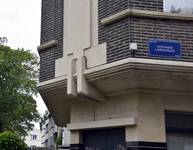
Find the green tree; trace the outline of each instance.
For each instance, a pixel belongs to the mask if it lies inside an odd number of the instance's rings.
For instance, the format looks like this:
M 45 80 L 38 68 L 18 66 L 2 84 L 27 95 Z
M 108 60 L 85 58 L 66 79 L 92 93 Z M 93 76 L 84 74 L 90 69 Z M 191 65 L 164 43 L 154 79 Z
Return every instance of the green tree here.
M 37 94 L 36 86 L 37 82 L 38 74 L 38 61 L 37 56 L 29 51 L 22 49 L 15 50 L 10 48 L 6 46 L 0 45 L 0 132 L 7 130 L 12 131 L 20 135 L 24 136 L 28 130 L 33 129 L 33 124 L 31 123 L 34 119 L 38 119 L 39 117 L 36 107 L 36 102 L 33 97 Z
M 0 149 L 3 150 L 27 150 L 27 146 L 21 138 L 20 138 L 15 134 L 11 132 L 7 131 L 0 134 Z

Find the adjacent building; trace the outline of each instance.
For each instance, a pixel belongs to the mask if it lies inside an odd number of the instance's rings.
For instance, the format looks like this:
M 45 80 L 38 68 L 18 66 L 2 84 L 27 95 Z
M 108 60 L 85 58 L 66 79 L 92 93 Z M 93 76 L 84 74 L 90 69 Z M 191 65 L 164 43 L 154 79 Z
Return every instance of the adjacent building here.
M 40 75 L 38 89 L 54 120 L 58 126 L 66 126 L 70 132 L 71 138 L 70 142 L 71 150 L 159 150 L 193 150 L 193 14 L 164 12 L 164 0 L 42 0 L 41 43 L 38 47 L 38 51 L 40 56 Z
M 70 135 L 69 131 L 65 128 L 61 127 L 58 127 L 55 123 L 52 117 L 48 111 L 47 110 L 40 124 L 41 133 L 41 137 L 42 141 L 41 143 L 42 147 L 55 147 L 56 145 L 57 144 L 61 146 L 68 147 L 70 146 Z
M 25 142 L 28 146 L 29 147 L 35 148 L 36 147 L 41 147 L 42 145 L 42 135 L 40 129 L 35 129 L 34 127 L 34 129 L 28 132 L 28 134 L 25 138 Z

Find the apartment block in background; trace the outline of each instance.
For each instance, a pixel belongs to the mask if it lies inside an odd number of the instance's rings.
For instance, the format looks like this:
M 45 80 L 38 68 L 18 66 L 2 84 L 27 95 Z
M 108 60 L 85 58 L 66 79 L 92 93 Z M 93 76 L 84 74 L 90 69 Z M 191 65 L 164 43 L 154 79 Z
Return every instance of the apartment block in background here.
M 42 143 L 41 141 L 42 147 L 53 147 L 53 149 L 56 145 L 56 141 L 60 139 L 61 140 L 59 144 L 60 146 L 69 147 L 70 145 L 70 135 L 69 131 L 65 128 L 61 127 L 58 127 L 55 123 L 51 115 L 48 111 L 46 111 L 42 120 L 41 119 L 40 127 L 41 131 L 41 135 Z
M 42 145 L 42 135 L 40 129 L 35 129 L 34 127 L 34 129 L 28 132 L 27 134 L 28 134 L 25 138 L 25 142 L 28 146 L 29 147 L 34 148 L 43 146 Z

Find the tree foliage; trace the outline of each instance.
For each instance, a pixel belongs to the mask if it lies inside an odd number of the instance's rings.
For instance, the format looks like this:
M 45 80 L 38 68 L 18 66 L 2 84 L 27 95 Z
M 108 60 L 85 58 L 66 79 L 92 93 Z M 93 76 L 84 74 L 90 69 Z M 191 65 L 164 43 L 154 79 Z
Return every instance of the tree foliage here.
M 26 131 L 32 129 L 33 125 L 31 122 L 39 117 L 38 113 L 36 109 L 36 102 L 33 97 L 37 94 L 36 86 L 37 82 L 38 68 L 38 60 L 36 56 L 28 51 L 26 51 L 23 49 L 14 50 L 6 46 L 0 45 L 0 133 L 4 130 L 8 130 L 13 131 L 21 135 L 25 135 Z
M 15 134 L 11 132 L 7 131 L 0 134 L 0 150 L 26 150 L 27 148 L 27 146 L 21 138 L 20 138 Z

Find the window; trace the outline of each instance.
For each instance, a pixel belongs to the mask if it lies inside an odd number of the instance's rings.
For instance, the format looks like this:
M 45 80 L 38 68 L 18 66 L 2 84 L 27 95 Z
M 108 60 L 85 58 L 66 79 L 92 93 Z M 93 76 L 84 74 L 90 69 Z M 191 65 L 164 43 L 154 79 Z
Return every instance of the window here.
M 36 140 L 37 139 L 37 135 L 33 134 L 31 134 L 31 140 Z
M 126 145 L 125 140 L 125 128 L 117 128 L 113 129 L 106 129 L 98 130 L 84 131 L 83 134 L 83 141 L 85 148 L 85 150 L 124 150 L 126 149 L 125 146 Z
M 184 0 L 186 1 L 180 0 L 164 0 L 164 10 L 167 12 L 175 13 L 186 14 L 193 14 L 193 0 Z
M 46 129 L 45 127 L 46 134 L 48 131 L 48 124 L 46 124 Z
M 168 150 L 193 150 L 193 114 L 191 113 L 186 113 L 170 112 L 166 112 L 166 119 L 165 117 L 166 124 L 166 128 L 167 142 Z

